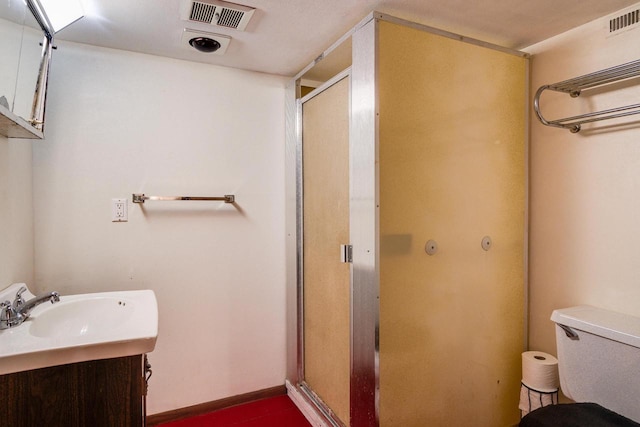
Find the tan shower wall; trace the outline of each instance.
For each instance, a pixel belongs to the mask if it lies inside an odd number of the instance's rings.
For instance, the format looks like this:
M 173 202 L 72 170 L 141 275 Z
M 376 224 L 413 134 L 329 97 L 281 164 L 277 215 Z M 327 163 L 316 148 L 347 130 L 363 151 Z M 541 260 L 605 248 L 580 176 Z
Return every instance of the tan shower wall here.
M 491 427 L 517 424 L 519 418 L 520 354 L 523 349 L 524 287 L 525 117 L 526 59 L 390 23 L 380 21 L 379 36 L 380 284 L 380 411 L 382 427 L 462 426 Z M 429 257 L 423 248 L 430 238 L 438 243 L 438 253 Z M 488 252 L 480 247 L 483 236 L 491 236 L 492 246 Z
M 308 101 L 303 106 L 303 162 L 304 286 L 304 376 L 307 383 L 345 424 L 349 426 L 350 366 L 350 265 L 340 262 L 340 245 L 349 243 L 349 79 L 345 78 Z

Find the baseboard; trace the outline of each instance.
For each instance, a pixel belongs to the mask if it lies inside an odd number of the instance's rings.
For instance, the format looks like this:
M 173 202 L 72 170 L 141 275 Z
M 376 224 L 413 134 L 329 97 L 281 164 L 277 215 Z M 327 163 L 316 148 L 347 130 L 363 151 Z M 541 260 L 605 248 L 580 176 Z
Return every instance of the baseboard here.
M 262 399 L 280 396 L 288 393 L 285 384 L 244 394 L 182 408 L 174 410 L 146 416 L 146 423 L 147 427 L 156 426 L 160 424 L 175 421 L 182 419 L 206 414 L 218 410 Z

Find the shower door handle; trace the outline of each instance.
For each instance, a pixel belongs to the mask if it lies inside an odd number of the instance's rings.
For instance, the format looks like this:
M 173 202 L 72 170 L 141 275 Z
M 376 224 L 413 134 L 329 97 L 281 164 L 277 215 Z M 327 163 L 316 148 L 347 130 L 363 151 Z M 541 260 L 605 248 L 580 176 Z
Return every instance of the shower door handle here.
M 353 261 L 353 250 L 352 245 L 340 245 L 340 261 L 343 263 L 352 263 Z

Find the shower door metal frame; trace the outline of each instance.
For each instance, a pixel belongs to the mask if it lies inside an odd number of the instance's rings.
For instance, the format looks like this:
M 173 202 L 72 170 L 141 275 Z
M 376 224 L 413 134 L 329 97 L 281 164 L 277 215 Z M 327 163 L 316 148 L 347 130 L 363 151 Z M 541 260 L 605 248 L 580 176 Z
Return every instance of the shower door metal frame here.
M 377 31 L 376 14 L 371 13 L 335 43 L 316 60 L 302 71 L 288 84 L 286 97 L 287 127 L 286 169 L 287 183 L 287 260 L 296 259 L 295 266 L 288 261 L 287 270 L 288 291 L 287 295 L 288 317 L 296 322 L 288 322 L 287 375 L 287 386 L 289 394 L 302 411 L 319 426 L 341 427 L 340 421 L 331 416 L 331 412 L 304 383 L 303 275 L 302 173 L 302 102 L 346 77 L 350 77 L 349 183 L 350 187 L 350 242 L 344 243 L 354 245 L 351 275 L 350 337 L 351 341 L 350 394 L 350 423 L 352 427 L 378 426 L 377 404 L 378 400 L 378 313 L 379 283 L 377 267 L 377 193 L 377 139 L 375 57 Z M 332 78 L 301 100 L 301 76 L 350 37 L 354 45 L 352 54 L 353 66 Z M 290 183 L 295 179 L 295 190 Z
M 377 14 L 373 13 L 358 26 L 352 37 L 352 112 L 350 124 L 350 186 L 351 190 L 350 211 L 350 232 L 353 260 L 352 266 L 351 339 L 352 354 L 351 381 L 351 427 L 377 427 L 379 423 L 379 300 L 380 285 L 379 264 L 379 166 L 378 148 L 379 144 L 377 78 L 378 36 Z

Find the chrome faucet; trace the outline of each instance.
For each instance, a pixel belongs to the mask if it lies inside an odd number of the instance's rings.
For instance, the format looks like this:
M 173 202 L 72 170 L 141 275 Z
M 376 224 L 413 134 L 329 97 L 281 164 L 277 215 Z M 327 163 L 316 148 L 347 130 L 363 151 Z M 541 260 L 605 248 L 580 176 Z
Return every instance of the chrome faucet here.
M 26 287 L 21 287 L 17 292 L 13 303 L 7 300 L 7 301 L 0 303 L 0 330 L 14 327 L 20 325 L 29 317 L 31 312 L 37 305 L 50 301 L 52 304 L 61 300 L 58 292 L 51 292 L 41 296 L 26 301 L 22 298 L 22 294 L 26 291 Z

